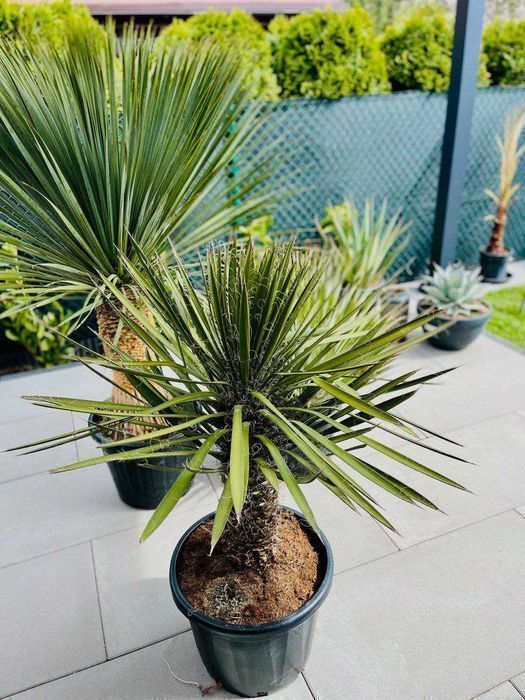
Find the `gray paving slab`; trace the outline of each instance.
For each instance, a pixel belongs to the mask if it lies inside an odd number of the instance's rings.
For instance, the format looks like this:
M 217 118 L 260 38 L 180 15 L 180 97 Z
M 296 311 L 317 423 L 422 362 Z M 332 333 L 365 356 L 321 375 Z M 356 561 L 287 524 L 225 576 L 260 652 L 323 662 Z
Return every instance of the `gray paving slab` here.
M 0 484 L 0 566 L 16 562 L 99 536 L 143 525 L 150 516 L 151 512 L 131 508 L 120 501 L 107 466 L 102 464 L 73 472 L 54 475 L 42 474 Z M 189 493 L 180 503 L 180 510 L 191 509 L 193 505 L 207 499 L 214 502 L 214 494 L 207 480 L 196 481 Z
M 335 572 L 338 573 L 393 552 L 397 551 L 397 547 L 383 530 L 370 518 L 354 512 L 321 484 L 316 483 L 304 486 L 303 491 L 314 512 L 320 527 L 329 540 L 334 554 Z M 297 509 L 297 505 L 282 486 L 281 491 L 281 499 L 284 504 Z
M 437 384 L 424 386 L 398 410 L 400 414 L 418 422 L 438 432 L 449 431 L 511 412 L 525 409 L 525 356 L 497 343 L 501 359 L 491 351 L 482 359 L 468 362 L 442 378 Z
M 174 547 L 186 530 L 200 517 L 215 509 L 216 499 L 212 496 L 198 501 L 194 500 L 191 509 L 176 509 L 160 528 L 143 544 L 139 544 L 139 538 L 142 528 L 130 530 L 94 540 L 93 549 L 108 656 L 113 657 L 164 639 L 189 628 L 189 623 L 174 605 L 168 581 L 169 564 Z
M 14 375 L 4 378 L 0 382 L 0 423 L 6 423 L 44 416 L 49 410 L 34 405 L 20 397 L 28 395 L 39 395 L 62 396 L 86 398 L 97 398 L 102 394 L 109 395 L 108 383 L 85 367 L 77 363 L 73 363 L 56 368 L 39 370 Z
M 522 700 L 522 696 L 510 682 L 505 682 L 476 697 L 475 700 Z
M 8 567 L 0 569 L 0 645 L 1 653 L 0 696 L 4 696 L 106 660 L 90 544 L 85 543 Z
M 214 684 L 201 663 L 190 631 L 167 641 L 148 647 L 95 667 L 20 694 L 16 696 L 17 700 L 88 700 L 197 700 L 203 696 L 197 686 L 181 683 L 172 676 L 164 659 L 166 657 L 175 673 L 185 679 L 200 683 L 205 687 Z M 303 679 L 299 677 L 291 686 L 270 696 L 276 700 L 313 700 Z M 209 697 L 221 699 L 238 697 L 218 688 L 210 692 Z
M 18 422 L 4 423 L 0 424 L 0 482 L 12 480 L 39 473 L 45 472 L 49 470 L 50 461 L 58 461 L 64 464 L 75 461 L 77 452 L 74 443 L 70 443 L 57 447 L 52 453 L 46 450 L 26 455 L 15 452 L 2 452 L 8 449 L 73 430 L 72 415 L 68 412 L 57 412 L 43 411 L 43 415 Z
M 335 577 L 333 590 L 320 612 L 316 642 L 305 673 L 320 698 L 351 698 L 357 700 L 421 700 L 426 697 L 435 700 L 467 699 L 518 673 L 525 658 L 525 571 L 525 521 L 514 512 L 509 512 L 372 562 Z
M 458 482 L 469 489 L 472 493 L 457 490 L 409 469 L 387 458 L 367 450 L 362 452 L 362 456 L 391 475 L 401 479 L 436 503 L 443 512 L 413 507 L 361 479 L 361 483 L 375 496 L 399 534 L 388 532 L 390 536 L 401 549 L 421 541 L 519 506 L 525 501 L 525 468 L 523 458 L 525 451 L 525 419 L 517 414 L 510 414 L 445 434 L 465 446 L 462 450 L 430 438 L 428 444 L 447 449 L 470 460 L 476 464 L 466 464 L 445 458 L 420 447 L 396 445 L 396 449 Z
M 512 684 L 519 690 L 523 697 L 525 697 L 525 672 L 511 679 Z

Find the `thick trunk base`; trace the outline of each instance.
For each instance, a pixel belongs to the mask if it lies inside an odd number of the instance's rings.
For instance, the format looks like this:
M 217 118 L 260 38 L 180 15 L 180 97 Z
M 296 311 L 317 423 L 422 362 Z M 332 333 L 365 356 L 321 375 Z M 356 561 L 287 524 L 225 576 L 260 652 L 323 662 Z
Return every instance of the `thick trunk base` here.
M 238 564 L 231 554 L 233 542 L 229 540 L 226 531 L 211 556 L 209 556 L 212 523 L 208 522 L 193 531 L 184 545 L 179 562 L 178 579 L 182 592 L 192 606 L 207 615 L 233 624 L 254 625 L 278 620 L 298 610 L 317 590 L 319 574 L 319 556 L 297 518 L 288 511 L 279 510 L 279 519 L 272 537 L 272 557 L 263 569 L 246 565 L 247 559 L 242 557 L 243 564 Z M 221 542 L 230 546 L 220 546 Z
M 110 360 L 119 360 L 119 354 L 113 349 L 115 345 L 134 361 L 143 361 L 149 359 L 148 349 L 144 342 L 137 336 L 133 330 L 120 322 L 120 318 L 116 309 L 112 304 L 105 302 L 96 308 L 99 332 L 103 342 L 104 355 Z M 113 383 L 111 397 L 111 402 L 129 405 L 144 405 L 144 401 L 140 397 L 124 373 L 114 370 L 112 377 Z M 117 433 L 136 436 L 146 434 L 151 431 L 151 427 L 127 423 L 122 425 Z M 131 289 L 127 288 L 125 292 L 132 303 L 137 303 L 137 297 Z M 146 315 L 152 320 L 151 314 L 145 308 Z M 114 305 L 121 308 L 118 301 L 114 300 Z M 158 419 L 154 421 L 162 425 L 162 420 Z

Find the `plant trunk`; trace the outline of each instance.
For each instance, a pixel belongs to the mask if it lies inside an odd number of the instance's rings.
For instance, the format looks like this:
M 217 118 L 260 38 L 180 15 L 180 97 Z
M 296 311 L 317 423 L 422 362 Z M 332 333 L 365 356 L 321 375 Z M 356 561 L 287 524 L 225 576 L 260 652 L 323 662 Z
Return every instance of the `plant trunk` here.
M 222 538 L 223 552 L 241 569 L 255 569 L 263 572 L 272 562 L 275 549 L 277 527 L 282 514 L 278 499 L 278 493 L 268 482 L 257 467 L 250 467 L 250 475 L 246 498 L 240 521 L 238 523 L 236 514 L 232 511 Z
M 487 249 L 487 252 L 494 254 L 501 255 L 507 252 L 504 243 L 504 233 L 507 220 L 507 216 L 505 208 L 502 204 L 499 204 L 493 225 L 492 232 Z
M 133 330 L 123 323 L 119 330 L 120 318 L 115 307 L 123 308 L 119 301 L 113 300 L 112 304 L 105 302 L 96 308 L 99 333 L 103 342 L 104 355 L 110 360 L 120 359 L 117 353 L 113 350 L 112 346 L 116 346 L 136 361 L 143 361 L 148 359 L 148 349 L 144 342 L 137 336 Z M 134 387 L 123 372 L 113 370 L 112 380 L 116 386 L 112 386 L 111 402 L 131 405 L 143 405 Z M 121 426 L 118 432 L 135 435 L 141 435 L 146 433 L 151 429 L 147 427 L 128 423 Z M 125 294 L 132 303 L 137 303 L 137 298 L 135 294 L 130 288 L 125 288 Z M 144 309 L 149 318 L 153 318 L 148 310 Z

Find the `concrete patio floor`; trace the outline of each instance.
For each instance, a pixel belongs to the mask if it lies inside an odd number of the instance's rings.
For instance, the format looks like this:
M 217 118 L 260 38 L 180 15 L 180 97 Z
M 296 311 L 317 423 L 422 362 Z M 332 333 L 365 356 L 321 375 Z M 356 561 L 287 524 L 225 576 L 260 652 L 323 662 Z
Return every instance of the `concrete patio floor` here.
M 471 489 L 472 494 L 455 491 L 414 473 L 409 482 L 436 501 L 447 515 L 407 506 L 383 494 L 379 498 L 402 535 L 394 536 L 368 518 L 354 514 L 317 486 L 309 486 L 307 495 L 335 552 L 336 568 L 333 590 L 320 612 L 313 651 L 303 676 L 293 685 L 271 697 L 284 699 L 363 700 L 518 700 L 525 695 L 525 355 L 486 335 L 465 351 L 450 354 L 423 344 L 400 359 L 399 366 L 429 370 L 461 365 L 436 385 L 424 387 L 404 408 L 404 414 L 466 445 L 462 453 L 476 465 L 455 463 L 425 452 L 426 461 Z M 137 538 L 150 512 L 133 510 L 120 502 L 105 464 L 73 474 L 48 475 L 48 469 L 76 459 L 77 447 L 68 445 L 24 458 L 2 453 L 0 460 L 0 696 L 32 700 L 142 700 L 152 698 L 199 698 L 198 687 L 178 682 L 169 671 L 164 656 L 177 676 L 206 685 L 212 684 L 200 664 L 187 621 L 173 606 L 167 580 L 168 563 L 175 543 L 189 525 L 216 505 L 214 486 L 205 478 L 200 479 L 164 526 L 143 546 Z M 109 387 L 82 367 L 69 367 L 20 375 L 0 380 L 0 449 L 71 429 L 72 416 L 54 414 L 20 400 L 20 394 L 50 394 L 105 398 Z M 82 456 L 95 449 L 89 440 L 77 446 Z M 385 464 L 395 476 L 398 468 L 385 457 Z M 210 697 L 232 697 L 221 691 L 212 691 Z M 406 451 L 417 458 L 421 448 Z

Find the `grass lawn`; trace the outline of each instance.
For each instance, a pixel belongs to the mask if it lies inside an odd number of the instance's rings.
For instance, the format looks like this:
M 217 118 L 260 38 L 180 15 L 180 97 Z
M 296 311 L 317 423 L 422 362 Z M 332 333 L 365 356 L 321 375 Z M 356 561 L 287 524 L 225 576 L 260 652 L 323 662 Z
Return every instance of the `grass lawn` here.
M 523 301 L 525 297 L 525 286 L 518 286 L 503 289 L 487 293 L 484 298 L 494 307 L 494 312 L 486 327 L 488 331 L 520 347 L 525 349 L 525 304 Z M 520 309 L 523 304 L 523 308 L 520 314 Z

